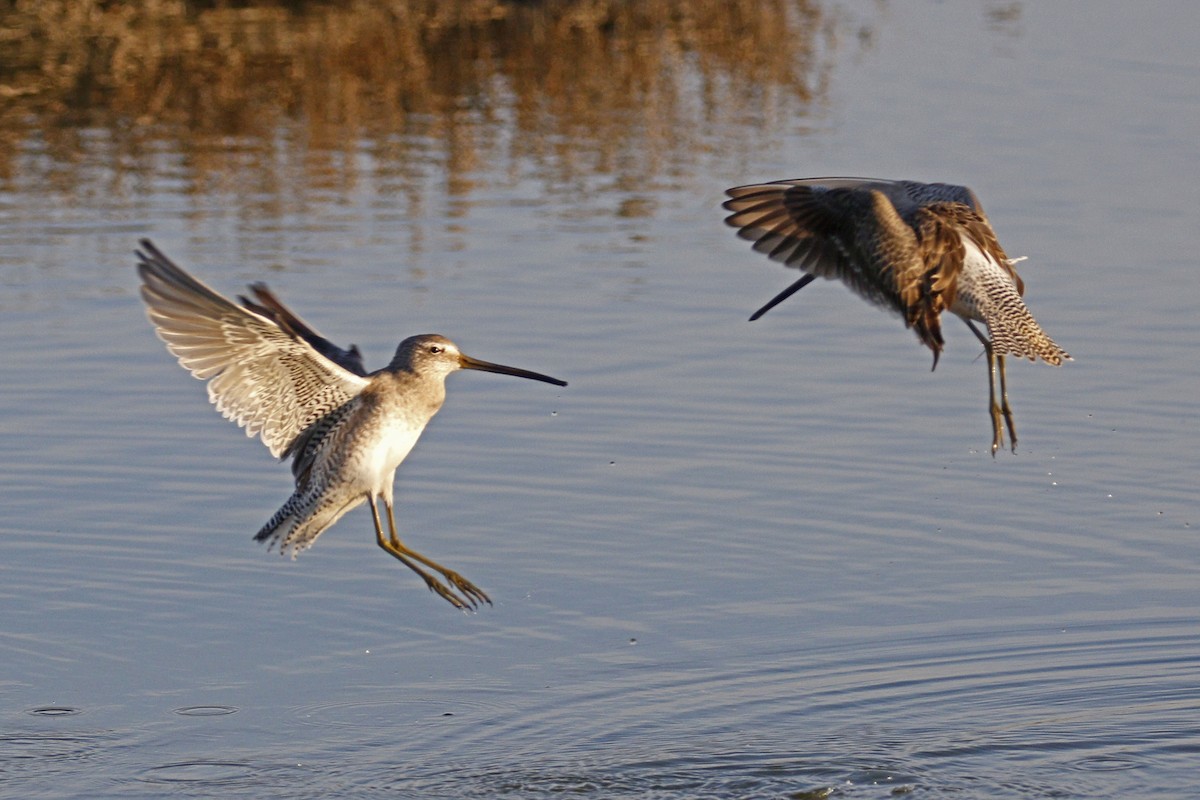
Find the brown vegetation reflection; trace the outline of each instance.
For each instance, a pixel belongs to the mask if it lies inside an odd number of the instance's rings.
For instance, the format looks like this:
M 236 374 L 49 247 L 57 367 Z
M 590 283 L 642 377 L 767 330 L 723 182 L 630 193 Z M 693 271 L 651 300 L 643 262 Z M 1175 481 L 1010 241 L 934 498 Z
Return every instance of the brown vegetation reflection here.
M 555 185 L 589 173 L 610 176 L 617 186 L 673 180 L 708 150 L 753 147 L 757 133 L 805 111 L 820 93 L 826 68 L 821 61 L 834 33 L 814 1 L 806 0 L 600 0 L 512 2 L 493 0 L 362 0 L 345 3 L 191 3 L 174 0 L 107 2 L 100 0 L 0 0 L 0 183 L 13 179 L 18 155 L 33 141 L 59 165 L 98 156 L 115 169 L 149 174 L 158 153 L 182 154 L 179 179 L 189 192 L 213 182 L 254 181 L 260 197 L 284 183 L 294 192 L 315 182 L 335 191 L 353 182 L 364 151 L 371 166 L 401 181 L 434 165 L 446 172 L 450 192 L 466 193 L 481 165 L 525 161 L 536 178 Z M 71 169 L 51 179 L 80 180 Z

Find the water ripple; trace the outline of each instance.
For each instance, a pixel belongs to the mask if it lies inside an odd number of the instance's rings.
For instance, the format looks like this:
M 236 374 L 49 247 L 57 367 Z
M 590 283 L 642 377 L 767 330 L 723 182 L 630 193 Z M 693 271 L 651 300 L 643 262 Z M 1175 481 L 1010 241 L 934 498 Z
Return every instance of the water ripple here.
M 364 729 L 378 733 L 400 729 L 411 731 L 414 727 L 441 725 L 449 718 L 459 716 L 474 719 L 484 716 L 502 716 L 511 709 L 500 704 L 483 701 L 476 698 L 455 696 L 443 699 L 425 698 L 402 699 L 386 698 L 375 701 L 342 702 L 305 706 L 295 710 L 295 716 L 304 724 L 339 728 Z
M 249 780 L 257 773 L 252 765 L 231 761 L 211 761 L 197 760 L 158 765 L 145 770 L 140 779 L 149 783 L 220 785 Z
M 206 717 L 230 715 L 236 713 L 239 709 L 231 706 L 217 705 L 205 705 L 201 706 L 191 706 L 174 709 L 173 713 L 183 716 L 196 717 Z
M 83 713 L 82 709 L 65 706 L 45 706 L 29 709 L 27 713 L 34 716 L 52 717 L 75 716 Z
M 817 651 L 791 650 L 721 671 L 668 665 L 630 669 L 594 684 L 547 690 L 541 700 L 519 708 L 498 708 L 494 715 L 448 731 L 425 730 L 433 767 L 417 776 L 407 771 L 401 784 L 418 795 L 454 792 L 459 796 L 538 797 L 566 793 L 599 796 L 677 797 L 682 795 L 819 797 L 824 792 L 848 797 L 895 796 L 918 788 L 932 796 L 999 790 L 1034 796 L 1052 796 L 1068 769 L 1078 790 L 1111 792 L 1128 772 L 1129 789 L 1149 790 L 1154 768 L 1172 760 L 1176 768 L 1200 751 L 1200 690 L 1193 679 L 1200 667 L 1196 623 L 1170 620 L 1119 627 L 928 637 Z

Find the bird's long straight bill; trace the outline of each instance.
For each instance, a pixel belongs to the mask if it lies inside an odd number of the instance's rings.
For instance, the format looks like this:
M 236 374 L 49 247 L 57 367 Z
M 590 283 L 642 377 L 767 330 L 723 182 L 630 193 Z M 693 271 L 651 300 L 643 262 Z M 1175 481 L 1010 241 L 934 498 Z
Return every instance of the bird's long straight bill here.
M 460 364 L 462 368 L 504 374 L 536 380 L 563 387 L 567 386 L 566 382 L 543 374 L 527 370 L 493 363 L 476 359 L 464 355 L 460 356 Z
M 798 280 L 792 284 L 773 298 L 750 317 L 748 321 L 753 321 L 757 320 L 777 305 L 797 292 L 809 283 L 814 280 L 816 276 L 812 274 L 805 274 Z

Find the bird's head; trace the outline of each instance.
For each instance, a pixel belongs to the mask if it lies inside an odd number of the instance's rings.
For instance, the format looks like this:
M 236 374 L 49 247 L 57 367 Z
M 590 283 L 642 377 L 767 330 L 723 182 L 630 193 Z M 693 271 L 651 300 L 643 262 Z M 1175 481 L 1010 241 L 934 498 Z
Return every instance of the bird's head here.
M 559 386 L 567 386 L 566 382 L 540 373 L 480 360 L 466 355 L 450 340 L 438 334 L 426 334 L 406 338 L 398 347 L 391 365 L 391 369 L 403 369 L 419 375 L 438 375 L 442 377 L 460 369 L 476 370 L 510 375 L 536 380 Z

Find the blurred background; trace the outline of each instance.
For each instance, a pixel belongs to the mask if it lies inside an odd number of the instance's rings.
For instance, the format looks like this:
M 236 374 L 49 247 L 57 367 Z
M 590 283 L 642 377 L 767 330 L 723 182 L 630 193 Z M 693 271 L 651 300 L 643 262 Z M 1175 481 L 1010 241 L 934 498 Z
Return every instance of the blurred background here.
M 442 797 L 1191 797 L 1200 742 L 1198 365 L 1200 13 L 1193 4 L 829 1 L 192 3 L 0 2 L 0 795 L 18 797 L 265 796 Z M 289 471 L 212 410 L 204 391 L 156 341 L 138 296 L 133 251 L 143 236 L 226 296 L 262 279 L 308 322 L 381 367 L 404 336 L 439 331 L 472 355 L 565 378 L 567 389 L 477 373 L 451 377 L 447 403 L 396 476 L 401 533 L 413 548 L 467 575 L 497 602 L 473 615 L 458 614 L 375 546 L 368 512 L 353 511 L 295 562 L 264 551 L 250 538 L 291 492 Z M 975 336 L 950 318 L 938 370 L 911 333 L 837 284 L 817 282 L 754 324 L 746 317 L 796 276 L 749 249 L 722 221 L 723 190 L 742 183 L 823 175 L 859 175 L 970 184 L 1024 277 L 1030 310 L 1075 360 L 1062 367 L 1010 363 L 1009 388 L 1021 444 L 991 458 L 986 372 Z

